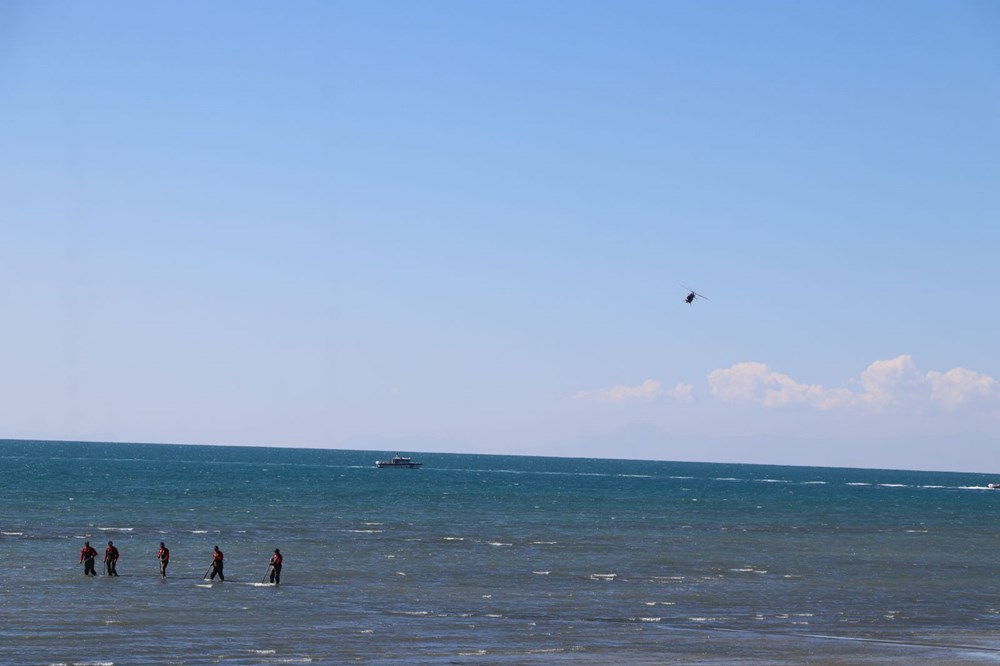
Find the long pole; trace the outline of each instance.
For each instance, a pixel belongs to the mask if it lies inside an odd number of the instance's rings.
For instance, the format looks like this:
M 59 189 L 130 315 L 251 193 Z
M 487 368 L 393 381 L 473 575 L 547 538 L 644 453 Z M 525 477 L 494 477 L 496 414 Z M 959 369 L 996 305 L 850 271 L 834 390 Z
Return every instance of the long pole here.
M 264 583 L 273 564 L 269 563 L 262 578 L 261 583 Z
M 203 576 L 203 580 L 207 578 L 214 566 L 214 562 L 210 564 L 209 568 L 205 573 Z

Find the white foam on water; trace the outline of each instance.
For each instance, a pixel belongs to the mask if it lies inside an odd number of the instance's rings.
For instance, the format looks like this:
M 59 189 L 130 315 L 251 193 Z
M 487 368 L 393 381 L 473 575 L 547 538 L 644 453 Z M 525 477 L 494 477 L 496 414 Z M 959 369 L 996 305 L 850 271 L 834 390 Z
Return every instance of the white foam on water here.
M 551 571 L 532 571 L 533 574 L 538 575 L 550 575 Z
M 600 573 L 594 573 L 589 576 L 590 580 L 612 581 L 616 578 L 618 574 L 614 573 L 598 574 Z
M 525 652 L 528 654 L 537 654 L 558 653 L 565 652 L 567 648 L 563 648 L 544 648 L 530 649 Z
M 102 531 L 109 532 L 132 532 L 134 528 L 130 527 L 97 527 L 97 529 Z

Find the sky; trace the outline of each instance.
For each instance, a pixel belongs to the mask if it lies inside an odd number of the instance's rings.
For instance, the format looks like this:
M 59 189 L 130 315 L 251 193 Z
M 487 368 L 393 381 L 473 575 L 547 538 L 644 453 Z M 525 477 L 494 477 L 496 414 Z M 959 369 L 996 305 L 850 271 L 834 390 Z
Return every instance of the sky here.
M 0 17 L 0 437 L 540 455 L 1000 472 L 1000 4 L 987 1 L 521 1 L 74 2 L 3 0 Z M 688 287 L 707 297 L 684 303 Z

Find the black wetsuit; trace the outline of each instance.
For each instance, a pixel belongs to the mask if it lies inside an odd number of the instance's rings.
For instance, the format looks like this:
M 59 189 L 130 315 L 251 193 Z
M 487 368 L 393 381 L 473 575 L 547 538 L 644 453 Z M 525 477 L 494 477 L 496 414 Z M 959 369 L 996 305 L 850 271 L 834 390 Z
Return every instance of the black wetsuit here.
M 279 555 L 275 555 L 271 561 L 271 565 L 270 582 L 274 584 L 280 584 L 280 577 L 282 566 L 282 557 Z
M 218 575 L 221 581 L 224 581 L 223 566 L 223 555 L 221 551 L 215 551 L 213 558 L 212 568 L 210 578 L 210 580 L 214 580 L 215 576 Z
M 95 563 L 96 555 L 98 554 L 96 550 L 91 547 L 85 547 L 81 552 L 81 562 L 84 563 L 84 575 L 91 575 L 96 576 Z
M 116 563 L 119 556 L 118 548 L 110 545 L 105 554 L 105 560 L 106 575 L 111 576 L 118 576 L 116 569 Z
M 166 571 L 169 561 L 169 550 L 165 547 L 161 547 L 158 553 L 158 557 L 160 561 L 160 571 L 161 577 L 166 577 Z

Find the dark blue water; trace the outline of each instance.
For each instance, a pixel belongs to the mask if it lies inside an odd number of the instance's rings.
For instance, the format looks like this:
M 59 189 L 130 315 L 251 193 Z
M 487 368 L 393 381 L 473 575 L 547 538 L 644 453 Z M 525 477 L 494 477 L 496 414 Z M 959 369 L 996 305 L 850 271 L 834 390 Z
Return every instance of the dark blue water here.
M 223 447 L 0 441 L 0 549 L 7 572 L 0 588 L 0 662 L 53 664 L 338 663 L 1000 663 L 1000 603 L 995 560 L 1000 549 L 1000 492 L 986 488 L 995 479 L 976 474 L 408 453 L 425 464 L 418 470 L 376 470 L 373 461 L 396 453 Z M 118 578 L 85 578 L 77 559 L 86 538 L 102 552 L 109 539 L 121 550 Z M 226 553 L 226 583 L 202 581 L 216 543 Z M 270 555 L 277 546 L 286 556 L 281 587 L 262 584 Z M 172 549 L 168 578 L 160 580 L 155 554 L 161 540 Z

